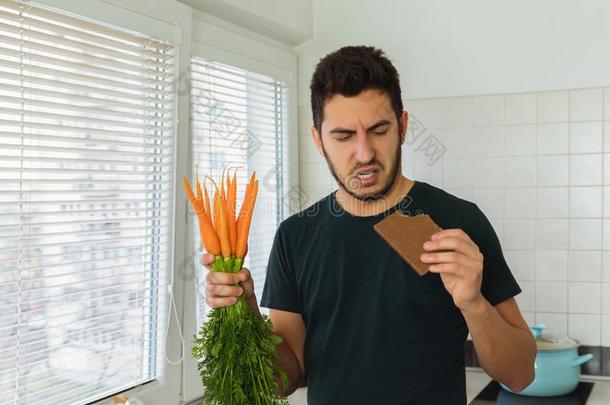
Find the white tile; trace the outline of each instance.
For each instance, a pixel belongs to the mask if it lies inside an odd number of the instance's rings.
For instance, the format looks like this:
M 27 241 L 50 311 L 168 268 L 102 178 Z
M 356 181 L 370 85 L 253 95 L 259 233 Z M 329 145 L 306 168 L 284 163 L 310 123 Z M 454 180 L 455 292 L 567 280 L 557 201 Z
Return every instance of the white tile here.
M 537 93 L 537 122 L 541 123 L 554 122 L 567 122 L 569 119 L 569 91 L 552 91 L 550 92 L 545 92 Z
M 568 299 L 567 294 L 567 282 L 545 281 L 538 281 L 536 284 L 536 312 L 544 312 L 567 313 L 567 303 Z
M 603 177 L 603 181 L 605 185 L 609 185 L 610 183 L 610 154 L 604 154 L 603 157 L 603 171 L 604 169 Z
M 504 251 L 505 259 L 512 273 L 517 280 L 533 281 L 536 280 L 535 267 L 535 250 L 507 250 Z
M 536 154 L 564 154 L 569 152 L 569 123 L 555 123 L 553 124 L 538 124 L 536 127 Z
M 431 99 L 419 99 L 411 100 L 409 110 L 408 110 L 412 120 L 417 119 L 425 129 L 435 129 L 442 128 L 443 120 L 443 99 L 439 98 L 433 98 Z
M 596 217 L 598 218 L 602 216 L 602 187 L 570 187 L 570 202 L 569 206 L 570 212 L 570 216 L 574 218 L 587 218 Z
M 592 154 L 590 155 L 570 155 L 570 185 L 598 185 L 602 184 L 602 154 Z
M 518 94 L 510 94 L 505 96 L 505 120 L 506 124 L 527 124 L 536 122 L 536 93 L 520 93 Z
M 525 321 L 528 325 L 534 325 L 535 323 L 536 313 L 532 311 L 524 311 L 523 310 L 522 315 Z
M 420 157 L 416 155 L 413 161 L 414 174 L 414 178 L 421 181 L 427 182 L 438 187 L 444 187 L 443 180 L 443 166 L 445 163 L 442 159 L 436 162 L 432 165 L 430 165 L 428 160 Z
M 594 122 L 574 122 L 570 123 L 570 153 L 598 153 L 602 152 L 603 128 L 601 121 L 596 121 Z
M 602 340 L 601 345 L 606 347 L 610 347 L 610 315 L 603 315 L 602 318 Z
M 604 124 L 604 152 L 610 152 L 610 121 L 605 121 Z M 608 107 L 610 110 L 610 105 Z
M 490 158 L 477 158 L 473 159 L 473 167 L 477 169 L 473 172 L 474 180 L 474 187 L 503 187 L 505 183 L 504 176 L 505 178 L 505 172 L 504 157 L 492 157 Z
M 602 219 L 570 219 L 569 224 L 569 249 L 602 249 Z
M 603 314 L 610 314 L 610 283 L 602 283 L 601 286 L 602 304 L 601 309 Z
M 577 340 L 582 345 L 599 346 L 601 342 L 601 315 L 581 314 L 568 314 L 568 333 L 571 338 Z
M 536 222 L 536 249 L 543 249 L 552 250 L 557 249 L 568 249 L 568 221 L 563 219 L 538 219 Z
M 610 187 L 606 186 L 602 187 L 602 196 L 603 210 L 603 214 L 602 212 L 603 217 L 610 217 Z
M 512 188 L 506 189 L 505 198 L 505 218 L 532 218 L 536 216 L 536 188 Z
M 610 283 L 610 251 L 608 251 L 604 250 L 602 254 L 602 281 L 608 283 Z
M 472 187 L 473 183 L 473 161 L 470 159 L 465 159 L 448 159 L 444 160 L 444 168 L 443 179 L 445 187 L 456 188 Z
M 521 187 L 536 186 L 536 157 L 507 157 L 505 161 L 506 168 L 505 171 L 505 183 L 506 187 Z
M 536 307 L 536 288 L 535 290 L 536 282 L 534 281 L 518 281 L 519 284 L 522 290 L 522 292 L 516 296 L 516 298 L 519 308 L 523 311 L 535 311 Z
M 536 169 L 537 183 L 538 186 L 559 186 L 568 185 L 569 181 L 569 156 L 538 156 L 536 160 L 537 165 Z
M 504 221 L 504 249 L 531 249 L 534 245 L 534 236 L 535 224 L 534 220 L 526 219 L 510 219 Z
M 604 100 L 605 98 L 604 105 L 604 119 L 609 120 L 610 120 L 610 87 L 608 87 L 604 89 Z
M 567 281 L 568 255 L 566 250 L 536 250 L 536 279 L 539 281 Z
M 496 127 L 482 127 L 473 129 L 473 155 L 477 157 L 483 157 L 504 156 L 504 127 Z
M 471 127 L 473 124 L 473 97 L 450 97 L 443 99 L 443 127 L 446 128 Z
M 444 157 L 445 159 L 454 158 L 473 157 L 473 143 L 472 128 L 456 128 L 454 129 L 445 129 L 439 131 L 441 141 L 445 145 L 446 149 Z
M 505 188 L 475 188 L 473 191 L 473 200 L 485 214 L 487 217 L 502 218 L 504 217 L 504 200 Z
M 550 217 L 568 217 L 568 194 L 568 187 L 552 187 L 550 188 L 537 188 L 537 195 L 536 199 L 537 209 L 537 216 L 541 218 Z
M 610 219 L 605 219 L 605 217 L 602 221 L 603 225 L 602 226 L 603 228 L 602 233 L 603 231 L 602 240 L 602 248 L 605 250 L 610 250 Z
M 568 284 L 569 304 L 569 313 L 592 314 L 600 314 L 601 308 L 601 291 L 600 284 L 596 283 L 585 283 L 573 282 Z
M 491 95 L 487 96 L 475 96 L 473 99 L 473 122 L 475 127 L 480 126 L 504 125 L 504 115 L 505 111 L 504 95 Z
M 536 312 L 536 323 L 546 325 L 547 327 L 543 333 L 546 333 L 554 336 L 561 337 L 567 336 L 567 326 L 568 322 L 567 318 L 567 314 L 563 314 L 546 312 Z
M 603 101 L 603 89 L 599 88 L 593 89 L 570 90 L 570 121 L 575 121 L 598 120 L 602 119 Z
M 509 126 L 505 127 L 505 134 L 504 138 L 505 142 L 505 152 L 506 156 L 534 155 L 536 152 L 536 127 L 533 125 L 518 125 L 514 126 Z
M 583 250 L 571 250 L 568 254 L 568 281 L 597 282 L 601 281 L 602 257 L 601 251 Z

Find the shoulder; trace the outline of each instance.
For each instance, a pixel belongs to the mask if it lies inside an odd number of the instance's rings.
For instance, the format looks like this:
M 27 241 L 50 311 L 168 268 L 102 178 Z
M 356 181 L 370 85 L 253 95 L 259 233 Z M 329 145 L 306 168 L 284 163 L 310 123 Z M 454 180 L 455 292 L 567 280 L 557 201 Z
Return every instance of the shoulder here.
M 444 228 L 453 227 L 460 225 L 465 221 L 477 220 L 483 214 L 475 203 L 457 196 L 431 184 L 418 180 L 419 186 L 417 197 L 420 203 L 416 206 L 422 206 L 424 211 L 430 214 L 440 226 Z
M 289 216 L 281 222 L 278 228 L 278 233 L 284 238 L 288 238 L 292 240 L 298 239 L 301 236 L 313 234 L 324 223 L 326 216 L 330 213 L 331 198 L 330 194 L 313 203 L 302 210 Z

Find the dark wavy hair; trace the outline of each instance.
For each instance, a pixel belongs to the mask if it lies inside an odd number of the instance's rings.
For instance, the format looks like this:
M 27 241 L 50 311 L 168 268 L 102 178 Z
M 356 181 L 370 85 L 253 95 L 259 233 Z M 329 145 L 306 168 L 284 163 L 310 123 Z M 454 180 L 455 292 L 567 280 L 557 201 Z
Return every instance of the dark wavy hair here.
M 368 46 L 345 46 L 327 55 L 319 61 L 313 74 L 310 85 L 312 110 L 314 126 L 320 134 L 324 115 L 324 106 L 328 99 L 337 94 L 347 97 L 353 97 L 365 90 L 374 89 L 380 90 L 388 94 L 392 106 L 398 121 L 403 111 L 399 75 L 396 69 L 381 49 Z

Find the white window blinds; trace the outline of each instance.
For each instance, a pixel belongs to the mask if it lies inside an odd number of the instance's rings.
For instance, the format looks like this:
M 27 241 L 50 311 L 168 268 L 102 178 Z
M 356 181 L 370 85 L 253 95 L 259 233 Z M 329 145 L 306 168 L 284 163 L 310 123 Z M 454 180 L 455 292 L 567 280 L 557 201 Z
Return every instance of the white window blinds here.
M 172 44 L 90 20 L 28 3 L 0 0 L 0 404 L 85 404 L 157 377 L 157 353 L 161 345 L 164 301 L 169 258 L 172 157 L 174 56 Z
M 245 265 L 252 273 L 257 297 L 260 301 L 266 271 L 266 267 L 275 231 L 286 214 L 286 207 L 284 203 L 287 156 L 285 145 L 287 130 L 287 85 L 271 77 L 221 63 L 193 57 L 191 65 L 191 75 L 193 150 L 193 169 L 198 166 L 200 176 L 208 174 L 218 179 L 224 168 L 240 167 L 237 173 L 238 195 L 238 207 L 241 207 L 243 192 L 250 172 L 256 171 L 259 182 L 259 191 L 250 233 L 249 248 Z M 195 225 L 195 248 L 200 255 L 202 249 L 197 229 Z M 200 301 L 199 322 L 203 320 L 206 305 Z

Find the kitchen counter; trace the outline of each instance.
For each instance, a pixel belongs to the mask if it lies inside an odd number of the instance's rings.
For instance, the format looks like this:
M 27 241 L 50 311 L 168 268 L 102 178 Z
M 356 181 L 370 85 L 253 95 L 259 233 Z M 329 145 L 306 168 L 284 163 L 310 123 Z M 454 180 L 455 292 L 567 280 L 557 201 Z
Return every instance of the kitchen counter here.
M 467 368 L 466 377 L 467 403 L 470 403 L 474 398 L 492 379 L 480 369 L 472 368 Z M 604 380 L 594 379 L 583 377 L 582 380 L 587 381 L 594 382 L 595 384 L 586 405 L 606 405 L 610 404 L 610 379 Z M 299 389 L 288 398 L 291 405 L 307 405 L 307 393 L 306 388 Z

